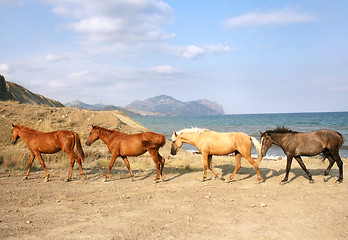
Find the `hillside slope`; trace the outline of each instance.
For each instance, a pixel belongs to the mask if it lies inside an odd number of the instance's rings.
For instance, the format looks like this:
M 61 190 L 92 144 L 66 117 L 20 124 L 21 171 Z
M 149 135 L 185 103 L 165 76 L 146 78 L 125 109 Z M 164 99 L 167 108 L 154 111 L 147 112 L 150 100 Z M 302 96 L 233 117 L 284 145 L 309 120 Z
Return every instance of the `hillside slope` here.
M 27 103 L 37 105 L 45 105 L 53 107 L 64 107 L 64 105 L 58 101 L 47 98 L 39 94 L 32 93 L 32 92 L 25 88 L 15 83 L 9 82 L 5 80 L 4 76 L 0 75 L 0 100 L 7 101 L 12 101 L 20 103 Z

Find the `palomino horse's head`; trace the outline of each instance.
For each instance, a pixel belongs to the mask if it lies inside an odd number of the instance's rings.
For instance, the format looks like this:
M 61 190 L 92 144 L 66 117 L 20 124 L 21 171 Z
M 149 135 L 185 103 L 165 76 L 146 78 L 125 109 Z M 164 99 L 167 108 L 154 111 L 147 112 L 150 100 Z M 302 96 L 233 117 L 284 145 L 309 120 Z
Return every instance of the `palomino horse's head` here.
M 177 152 L 182 145 L 183 143 L 183 141 L 179 138 L 180 134 L 178 134 L 175 132 L 173 132 L 172 138 L 171 153 L 172 155 L 176 155 Z
M 92 129 L 86 141 L 86 145 L 89 146 L 94 142 L 99 139 L 99 130 L 97 126 L 93 125 L 92 124 Z
M 273 144 L 273 140 L 268 132 L 263 132 L 265 133 L 260 132 L 261 136 L 261 141 L 260 139 L 261 145 L 261 154 L 263 158 L 266 154 L 268 150 L 272 145 Z
M 13 129 L 12 130 L 12 138 L 11 140 L 12 144 L 15 144 L 20 137 L 19 134 L 19 124 L 16 125 L 12 124 Z

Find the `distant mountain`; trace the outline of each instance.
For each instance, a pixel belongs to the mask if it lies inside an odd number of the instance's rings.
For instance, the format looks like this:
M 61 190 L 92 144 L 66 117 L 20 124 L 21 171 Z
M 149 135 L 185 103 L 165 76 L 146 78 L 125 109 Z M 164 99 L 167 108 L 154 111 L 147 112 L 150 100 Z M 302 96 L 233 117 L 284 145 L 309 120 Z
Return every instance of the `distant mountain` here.
M 175 99 L 175 98 L 165 95 L 161 95 L 155 97 L 146 99 L 143 101 L 137 100 L 128 105 L 124 107 L 129 110 L 143 115 L 149 115 L 172 116 L 192 116 L 215 115 L 223 115 L 224 111 L 222 106 L 216 102 L 211 101 L 206 99 L 194 101 L 184 102 Z
M 76 100 L 63 104 L 67 107 L 71 107 L 81 109 L 91 110 L 98 111 L 112 111 L 117 110 L 122 112 L 126 114 L 131 117 L 139 115 L 139 114 L 133 112 L 121 107 L 119 107 L 112 105 L 97 104 L 93 105 L 87 104 L 78 100 Z
M 0 75 L 0 100 L 5 101 L 12 101 L 20 103 L 27 103 L 37 105 L 45 105 L 53 107 L 64 107 L 64 105 L 58 101 L 47 98 L 39 94 L 32 93 L 32 92 L 25 88 L 15 83 L 9 82 L 5 80 L 4 76 Z

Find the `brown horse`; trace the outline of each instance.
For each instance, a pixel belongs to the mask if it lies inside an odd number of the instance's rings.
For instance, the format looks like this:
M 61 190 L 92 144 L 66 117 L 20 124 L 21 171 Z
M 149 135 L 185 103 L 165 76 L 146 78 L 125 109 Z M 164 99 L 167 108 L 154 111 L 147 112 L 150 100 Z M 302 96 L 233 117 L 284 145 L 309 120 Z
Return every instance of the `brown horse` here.
M 273 130 L 269 130 L 264 133 L 260 132 L 261 136 L 261 150 L 262 156 L 265 156 L 268 149 L 274 144 L 282 148 L 287 157 L 286 173 L 284 178 L 281 182 L 281 184 L 287 183 L 292 161 L 294 157 L 307 175 L 310 183 L 314 182 L 310 173 L 303 162 L 301 156 L 313 156 L 322 153 L 329 161 L 329 165 L 327 169 L 324 173 L 325 178 L 327 176 L 334 163 L 336 162 L 339 169 L 339 177 L 336 183 L 341 183 L 343 180 L 343 163 L 339 155 L 339 148 L 343 145 L 344 140 L 341 134 L 335 131 L 325 129 L 325 130 L 310 132 L 296 132 L 284 127 L 279 127 Z
M 28 178 L 30 169 L 33 162 L 36 156 L 38 158 L 46 174 L 45 181 L 49 181 L 49 175 L 44 162 L 42 158 L 41 153 L 50 154 L 56 153 L 62 150 L 64 152 L 69 155 L 70 165 L 70 170 L 68 176 L 64 181 L 69 181 L 71 177 L 75 161 L 79 164 L 80 175 L 85 179 L 82 170 L 82 163 L 85 157 L 81 144 L 79 136 L 76 132 L 64 130 L 57 131 L 51 132 L 42 132 L 23 126 L 18 125 L 13 125 L 12 134 L 12 143 L 15 144 L 20 137 L 26 144 L 28 148 L 31 152 L 30 158 L 28 164 L 28 168 L 26 173 L 24 179 Z M 75 145 L 77 150 L 78 155 L 75 154 L 74 149 Z
M 133 174 L 131 170 L 130 165 L 128 161 L 127 156 L 138 156 L 143 154 L 148 151 L 152 157 L 157 169 L 157 175 L 153 182 L 158 182 L 161 173 L 162 180 L 164 179 L 163 174 L 163 169 L 165 160 L 159 153 L 159 149 L 165 144 L 166 140 L 164 135 L 151 132 L 146 132 L 135 134 L 128 134 L 120 132 L 115 130 L 111 130 L 104 128 L 98 126 L 92 125 L 92 129 L 86 141 L 86 145 L 89 146 L 94 142 L 100 138 L 107 146 L 111 154 L 111 159 L 109 164 L 107 173 L 104 180 L 105 182 L 108 178 L 111 170 L 117 157 L 120 156 L 123 160 L 129 171 L 130 177 L 133 181 Z
M 236 156 L 235 158 L 236 162 L 236 166 L 234 171 L 226 181 L 229 182 L 241 167 L 241 157 L 246 158 L 256 171 L 257 175 L 257 182 L 263 181 L 259 171 L 259 165 L 262 159 L 260 152 L 260 144 L 257 139 L 241 132 L 219 133 L 207 129 L 193 128 L 191 129 L 184 129 L 173 133 L 172 138 L 171 154 L 175 155 L 184 142 L 196 146 L 202 154 L 204 165 L 204 172 L 202 180 L 203 182 L 206 177 L 207 166 L 211 170 L 216 177 L 218 177 L 212 167 L 212 155 L 226 155 L 235 152 Z M 251 156 L 251 150 L 252 146 L 251 141 L 259 152 L 257 162 L 255 162 Z

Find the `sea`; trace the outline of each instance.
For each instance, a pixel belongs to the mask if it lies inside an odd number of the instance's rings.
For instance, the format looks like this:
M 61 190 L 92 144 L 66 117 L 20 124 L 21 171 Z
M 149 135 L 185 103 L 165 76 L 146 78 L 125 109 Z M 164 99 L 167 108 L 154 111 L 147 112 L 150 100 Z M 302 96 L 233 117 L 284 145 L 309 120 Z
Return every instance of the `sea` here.
M 210 129 L 219 132 L 243 132 L 255 137 L 260 141 L 260 131 L 272 130 L 278 126 L 284 126 L 294 131 L 305 132 L 327 129 L 338 131 L 346 140 L 340 150 L 340 154 L 341 158 L 348 158 L 348 112 L 317 112 L 313 113 L 294 113 L 260 114 L 238 114 L 211 116 L 168 116 L 164 117 L 160 116 L 138 116 L 133 118 L 151 131 L 165 135 L 168 140 L 171 140 L 172 133 L 181 129 L 194 127 Z M 286 158 L 286 156 L 280 147 L 274 145 L 267 151 L 266 159 L 273 159 Z M 181 147 L 188 151 L 197 152 L 197 148 L 189 144 L 185 144 Z M 252 156 L 256 158 L 256 151 L 253 146 Z

